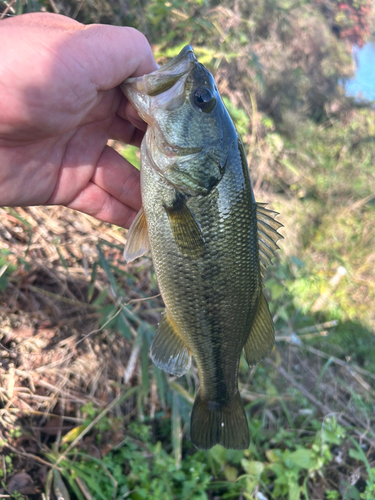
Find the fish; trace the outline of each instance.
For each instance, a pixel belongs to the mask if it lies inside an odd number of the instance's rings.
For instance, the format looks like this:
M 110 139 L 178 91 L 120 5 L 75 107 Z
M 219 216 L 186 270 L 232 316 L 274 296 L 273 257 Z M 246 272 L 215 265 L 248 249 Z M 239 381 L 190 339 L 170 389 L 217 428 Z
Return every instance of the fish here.
M 121 89 L 148 126 L 141 145 L 141 165 L 140 169 L 142 206 L 128 232 L 124 253 L 125 261 L 130 262 L 150 250 L 160 291 L 165 304 L 165 313 L 159 325 L 150 349 L 151 358 L 157 367 L 178 378 L 188 371 L 194 357 L 200 382 L 191 413 L 190 437 L 198 449 L 208 449 L 217 444 L 233 449 L 247 449 L 250 441 L 249 428 L 238 386 L 238 372 L 242 350 L 249 366 L 254 366 L 269 354 L 274 344 L 274 328 L 262 282 L 265 270 L 278 248 L 277 241 L 282 237 L 278 231 L 282 224 L 275 219 L 278 214 L 255 200 L 243 143 L 222 100 L 212 75 L 197 59 L 191 46 L 186 46 L 176 57 L 152 73 L 127 79 L 121 85 Z

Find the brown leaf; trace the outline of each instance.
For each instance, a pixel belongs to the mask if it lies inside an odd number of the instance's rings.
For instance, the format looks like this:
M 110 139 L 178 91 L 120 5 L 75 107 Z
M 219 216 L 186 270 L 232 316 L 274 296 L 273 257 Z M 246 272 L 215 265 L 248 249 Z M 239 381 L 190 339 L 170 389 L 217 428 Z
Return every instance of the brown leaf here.
M 35 486 L 33 481 L 29 474 L 24 472 L 20 472 L 13 475 L 8 484 L 7 488 L 8 492 L 12 495 L 16 491 L 23 495 L 31 495 L 35 494 L 39 491 Z

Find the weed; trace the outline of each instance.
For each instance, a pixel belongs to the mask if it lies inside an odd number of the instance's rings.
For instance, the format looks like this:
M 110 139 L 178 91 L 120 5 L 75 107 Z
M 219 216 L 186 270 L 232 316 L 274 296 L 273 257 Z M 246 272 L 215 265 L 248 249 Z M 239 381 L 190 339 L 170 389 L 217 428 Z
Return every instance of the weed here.
M 238 375 L 249 421 L 251 444 L 246 451 L 226 450 L 219 445 L 208 451 L 196 451 L 188 439 L 189 415 L 197 386 L 196 368 L 177 381 L 150 364 L 148 352 L 163 307 L 149 256 L 126 266 L 121 255 L 126 238 L 123 231 L 61 208 L 2 209 L 0 263 L 1 320 L 0 421 L 5 433 L 0 442 L 0 474 L 5 492 L 10 475 L 31 463 L 48 467 L 47 481 L 43 485 L 46 497 L 104 498 L 167 499 L 247 498 L 293 500 L 313 498 L 370 500 L 375 497 L 375 471 L 373 462 L 375 399 L 374 298 L 374 228 L 373 167 L 375 160 L 374 109 L 356 109 L 344 100 L 338 82 L 350 73 L 351 55 L 330 29 L 329 20 L 322 17 L 320 2 L 237 2 L 233 4 L 196 0 L 126 2 L 126 8 L 110 0 L 78 3 L 17 0 L 6 4 L 16 12 L 55 8 L 84 22 L 110 22 L 136 25 L 154 44 L 154 53 L 161 62 L 178 53 L 184 44 L 192 42 L 200 61 L 214 71 L 221 95 L 243 139 L 257 201 L 270 201 L 279 212 L 285 238 L 276 266 L 268 270 L 264 284 L 276 328 L 276 345 L 269 359 L 251 370 L 242 359 Z M 139 169 L 139 150 L 115 145 Z

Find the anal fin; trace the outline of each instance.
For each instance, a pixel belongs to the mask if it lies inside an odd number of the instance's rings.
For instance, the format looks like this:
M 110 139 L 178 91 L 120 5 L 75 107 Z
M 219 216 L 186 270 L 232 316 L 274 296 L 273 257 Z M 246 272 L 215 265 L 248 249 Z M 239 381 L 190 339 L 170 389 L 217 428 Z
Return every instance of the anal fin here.
M 145 254 L 150 248 L 150 246 L 147 229 L 147 225 L 143 207 L 142 207 L 135 218 L 128 232 L 127 236 L 127 240 L 124 251 L 124 258 L 128 263 Z
M 152 361 L 162 370 L 172 375 L 181 376 L 187 372 L 191 365 L 191 356 L 185 344 L 172 321 L 170 319 L 167 313 L 160 323 L 157 333 L 152 343 L 150 352 Z
M 274 344 L 275 336 L 273 323 L 267 301 L 262 291 L 261 292 L 255 316 L 248 339 L 244 347 L 245 358 L 249 366 L 253 366 L 266 357 L 270 352 Z

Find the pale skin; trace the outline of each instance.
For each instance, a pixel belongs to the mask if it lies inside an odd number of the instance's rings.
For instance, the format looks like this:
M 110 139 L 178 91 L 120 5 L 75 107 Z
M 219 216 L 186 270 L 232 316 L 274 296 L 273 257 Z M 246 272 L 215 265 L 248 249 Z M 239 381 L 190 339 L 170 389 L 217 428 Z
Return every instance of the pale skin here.
M 146 127 L 117 86 L 128 77 L 139 76 L 157 69 L 149 44 L 141 33 L 131 28 L 100 25 L 85 26 L 71 19 L 56 14 L 36 13 L 0 20 L 1 55 L 0 67 L 0 206 L 61 205 L 84 212 L 101 220 L 128 228 L 141 206 L 139 172 L 118 153 L 107 145 L 108 139 L 116 139 L 127 144 L 139 145 Z

